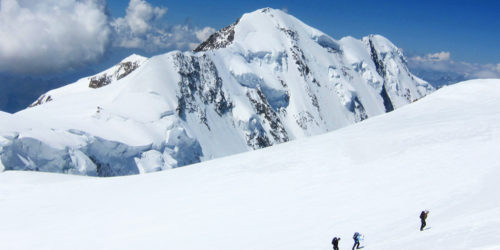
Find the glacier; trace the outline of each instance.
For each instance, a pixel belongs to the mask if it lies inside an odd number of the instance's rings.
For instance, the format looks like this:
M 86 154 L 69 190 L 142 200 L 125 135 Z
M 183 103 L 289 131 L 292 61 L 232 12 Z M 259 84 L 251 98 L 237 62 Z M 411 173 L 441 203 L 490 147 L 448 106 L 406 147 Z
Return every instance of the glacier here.
M 30 170 L 96 176 L 130 175 L 164 170 L 266 147 L 335 130 L 399 108 L 420 99 L 435 90 L 431 85 L 415 76 L 409 71 L 402 50 L 380 35 L 371 35 L 358 39 L 347 37 L 337 40 L 280 10 L 265 8 L 244 15 L 234 23 L 215 33 L 193 51 L 174 51 L 149 58 L 132 55 L 108 70 L 46 93 L 26 109 L 14 114 L 0 113 L 0 160 L 2 170 Z

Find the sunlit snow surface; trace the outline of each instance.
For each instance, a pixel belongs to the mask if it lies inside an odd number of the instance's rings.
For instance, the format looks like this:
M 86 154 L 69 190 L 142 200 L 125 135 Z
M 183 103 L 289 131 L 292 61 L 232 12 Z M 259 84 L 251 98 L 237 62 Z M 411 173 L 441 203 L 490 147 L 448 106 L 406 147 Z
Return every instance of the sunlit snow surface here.
M 500 198 L 498 194 L 500 171 L 500 80 L 475 80 L 444 88 L 425 98 L 397 110 L 327 134 L 298 140 L 264 149 L 223 158 L 169 171 L 125 177 L 99 178 L 32 172 L 0 172 L 0 249 L 249 249 L 298 249 L 331 249 L 331 237 L 341 236 L 340 249 L 350 249 L 353 243 L 352 235 L 356 230 L 364 234 L 366 249 L 500 249 Z M 419 212 L 429 208 L 428 230 L 420 232 Z
M 218 49 L 196 52 L 174 51 L 149 58 L 132 55 L 108 70 L 44 94 L 29 108 L 12 115 L 0 113 L 0 160 L 7 170 L 31 170 L 95 176 L 131 175 L 168 169 L 265 147 L 338 129 L 403 106 L 421 98 L 434 90 L 428 83 L 409 73 L 402 50 L 380 35 L 370 35 L 359 40 L 349 37 L 336 40 L 280 10 L 262 9 L 244 15 L 233 25 L 234 39 L 225 41 Z

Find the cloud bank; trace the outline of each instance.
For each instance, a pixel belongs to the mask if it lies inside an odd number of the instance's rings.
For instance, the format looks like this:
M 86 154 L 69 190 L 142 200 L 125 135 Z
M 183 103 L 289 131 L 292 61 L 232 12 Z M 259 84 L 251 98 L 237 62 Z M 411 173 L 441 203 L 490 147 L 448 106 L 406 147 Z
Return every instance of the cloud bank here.
M 451 53 L 442 51 L 443 52 L 433 53 L 421 56 L 415 56 L 408 58 L 408 65 L 411 71 L 415 73 L 418 76 L 428 81 L 432 84 L 438 87 L 444 85 L 452 84 L 464 80 L 480 78 L 500 78 L 500 64 L 484 64 L 470 63 L 459 61 L 455 61 L 451 59 Z
M 430 61 L 446 61 L 450 59 L 450 52 L 445 52 L 444 51 L 440 52 L 431 54 L 428 54 L 424 56 L 416 56 L 411 59 L 414 59 L 412 60 L 425 62 Z
M 194 27 L 188 24 L 182 25 L 168 25 L 160 21 L 167 12 L 167 8 L 163 7 L 155 7 L 144 0 L 131 0 L 127 8 L 125 17 L 115 19 L 110 23 L 115 32 L 114 46 L 128 48 L 140 48 L 150 51 L 154 51 L 160 49 L 174 49 L 187 50 L 194 49 L 198 44 L 206 39 L 211 34 L 215 32 L 215 29 L 208 27 L 202 28 Z
M 210 27 L 199 28 L 188 24 L 182 25 L 169 25 L 162 21 L 167 12 L 167 7 L 156 7 L 144 0 L 130 0 L 125 17 L 111 18 L 107 13 L 105 0 L 0 0 L 0 72 L 6 72 L 22 74 L 39 74 L 55 72 L 72 68 L 76 68 L 98 60 L 109 50 L 115 47 L 140 49 L 151 51 L 170 49 L 190 50 L 216 31 Z
M 74 67 L 100 58 L 105 52 L 109 43 L 109 38 L 111 31 L 108 25 L 108 18 L 105 12 L 105 5 L 102 1 L 92 0 L 83 1 L 69 0 L 1 0 L 0 5 L 0 71 L 40 73 L 68 67 Z

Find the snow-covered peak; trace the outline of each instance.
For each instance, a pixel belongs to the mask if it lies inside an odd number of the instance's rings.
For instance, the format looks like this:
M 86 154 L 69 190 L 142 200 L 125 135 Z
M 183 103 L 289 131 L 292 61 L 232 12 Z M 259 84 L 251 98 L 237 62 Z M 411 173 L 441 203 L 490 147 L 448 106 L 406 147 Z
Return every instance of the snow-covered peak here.
M 117 64 L 111 68 L 91 77 L 90 78 L 90 82 L 88 87 L 93 88 L 99 88 L 107 85 L 115 81 L 119 80 L 123 78 L 131 73 L 144 63 L 148 58 L 135 54 L 131 54 L 133 55 L 127 57 Z
M 264 34 L 281 33 L 285 29 L 291 29 L 306 34 L 310 37 L 315 37 L 323 35 L 327 35 L 322 32 L 316 29 L 311 27 L 295 17 L 281 10 L 277 9 L 267 8 L 263 8 L 250 13 L 245 14 L 240 18 L 238 24 L 235 26 L 243 31 L 251 31 Z M 243 35 L 247 32 L 242 32 Z
M 324 47 L 331 47 L 334 49 L 338 49 L 337 41 L 322 32 L 307 25 L 296 18 L 278 9 L 264 8 L 245 14 L 230 26 L 226 27 L 215 33 L 199 46 L 195 50 L 195 52 L 231 47 L 236 47 L 235 50 L 255 52 L 278 52 L 290 46 L 301 39 L 308 40 L 312 40 Z
M 267 8 L 243 15 L 235 29 L 235 43 L 252 51 L 279 51 L 286 47 L 291 46 L 295 43 L 302 43 L 305 45 L 311 40 L 322 46 L 330 46 L 337 49 L 336 41 L 324 33 L 309 26 L 292 16 L 280 10 Z
M 279 10 L 265 8 L 243 15 L 238 21 L 215 33 L 192 52 L 175 51 L 147 59 L 136 55 L 127 58 L 112 68 L 69 85 L 49 92 L 37 101 L 37 107 L 17 112 L 15 118 L 25 125 L 11 128 L 0 146 L 0 158 L 6 169 L 25 169 L 105 176 L 143 173 L 182 166 L 197 162 L 274 145 L 295 139 L 331 131 L 395 109 L 419 99 L 433 91 L 429 84 L 415 77 L 408 71 L 401 50 L 381 36 L 370 36 L 361 40 L 348 37 L 338 41 Z
M 134 53 L 120 61 L 120 63 L 131 62 L 136 62 L 140 64 L 141 64 L 148 59 L 148 58 Z
M 395 51 L 399 51 L 401 50 L 397 47 L 390 41 L 385 37 L 381 35 L 377 34 L 373 34 L 364 37 L 361 39 L 365 42 L 369 42 L 373 43 L 379 53 L 392 53 Z

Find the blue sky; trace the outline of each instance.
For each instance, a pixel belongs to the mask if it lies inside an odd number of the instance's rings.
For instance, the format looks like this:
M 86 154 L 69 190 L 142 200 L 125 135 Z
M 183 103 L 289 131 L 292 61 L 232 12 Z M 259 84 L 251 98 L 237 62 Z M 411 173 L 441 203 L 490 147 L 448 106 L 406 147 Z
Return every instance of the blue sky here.
M 337 39 L 348 35 L 359 38 L 368 34 L 381 34 L 385 36 L 398 46 L 411 53 L 422 54 L 449 51 L 454 59 L 476 63 L 500 63 L 500 1 L 465 1 L 461 0 L 425 1 L 400 0 L 396 1 L 382 1 L 364 0 L 350 1 L 346 0 L 334 1 L 311 0 L 305 1 L 229 1 L 225 0 L 213 1 L 194 0 L 186 1 L 180 1 L 150 0 L 151 5 L 168 7 L 168 11 L 164 18 L 168 23 L 183 23 L 187 18 L 196 26 L 209 26 L 219 29 L 231 23 L 244 13 L 267 6 L 280 9 L 285 8 L 291 14 L 308 24 L 323 31 Z M 108 4 L 111 14 L 115 16 L 124 16 L 128 1 L 111 0 Z
M 311 26 L 324 32 L 337 39 L 347 36 L 358 38 L 371 34 L 381 34 L 403 49 L 409 60 L 410 69 L 422 77 L 429 76 L 434 79 L 448 78 L 451 73 L 454 79 L 481 78 L 500 78 L 500 1 L 467 1 L 463 0 L 421 1 L 404 0 L 392 1 L 345 0 L 273 1 L 186 0 L 182 1 L 151 0 L 0 0 L 0 110 L 13 112 L 25 107 L 44 92 L 106 69 L 132 53 L 150 56 L 174 50 L 190 50 L 215 31 L 232 23 L 243 14 L 264 7 L 270 7 L 284 10 Z

